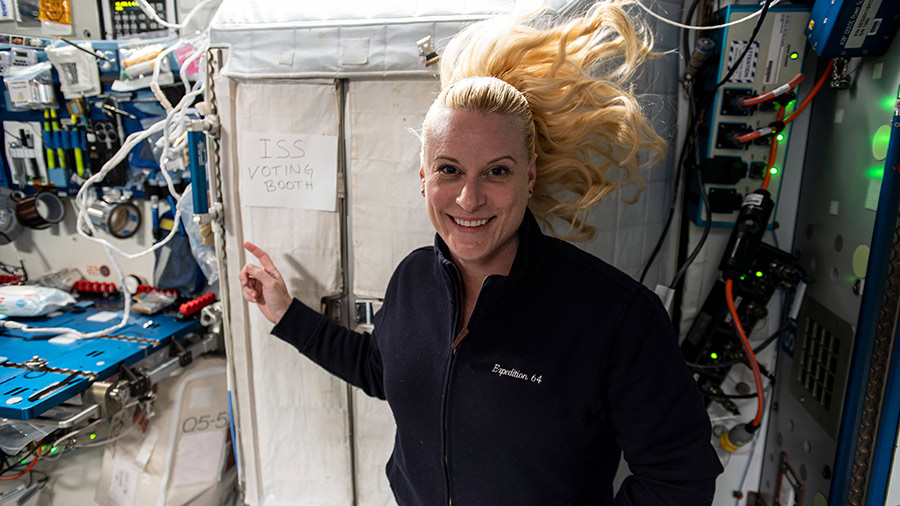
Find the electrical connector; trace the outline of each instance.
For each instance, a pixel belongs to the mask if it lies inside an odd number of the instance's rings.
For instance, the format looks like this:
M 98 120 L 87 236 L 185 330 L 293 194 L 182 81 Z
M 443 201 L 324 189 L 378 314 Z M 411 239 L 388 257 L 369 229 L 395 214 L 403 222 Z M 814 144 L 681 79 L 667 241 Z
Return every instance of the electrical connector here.
M 754 435 L 758 427 L 751 424 L 739 424 L 720 437 L 720 443 L 722 448 L 728 452 L 733 452 L 737 450 L 748 443 L 753 440 Z

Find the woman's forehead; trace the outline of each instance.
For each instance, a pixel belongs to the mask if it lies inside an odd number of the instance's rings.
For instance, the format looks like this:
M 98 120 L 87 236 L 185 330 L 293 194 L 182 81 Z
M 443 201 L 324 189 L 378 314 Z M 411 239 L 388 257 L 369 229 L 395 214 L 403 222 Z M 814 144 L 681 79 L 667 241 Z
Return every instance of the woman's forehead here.
M 425 130 L 426 144 L 430 146 L 467 145 L 481 145 L 485 144 L 514 146 L 524 150 L 525 137 L 522 127 L 514 116 L 496 113 L 459 109 L 440 111 L 430 117 L 428 126 Z

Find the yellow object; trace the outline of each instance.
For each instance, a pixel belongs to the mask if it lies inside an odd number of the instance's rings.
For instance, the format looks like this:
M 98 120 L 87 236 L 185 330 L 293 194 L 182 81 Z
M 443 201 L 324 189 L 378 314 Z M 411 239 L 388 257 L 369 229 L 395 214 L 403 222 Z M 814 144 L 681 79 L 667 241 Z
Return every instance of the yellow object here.
M 56 167 L 55 158 L 53 152 L 54 151 L 47 146 L 45 150 L 47 161 L 47 165 L 49 169 L 55 169 Z M 45 132 L 50 132 L 50 120 L 49 122 L 50 115 L 48 110 L 44 110 L 44 116 L 45 120 L 43 126 Z
M 731 453 L 739 449 L 740 447 L 733 444 L 728 437 L 728 433 L 724 433 L 720 438 L 720 444 L 725 451 Z
M 83 157 L 81 148 L 76 147 L 74 150 L 74 155 L 76 167 L 77 174 L 81 177 L 83 177 L 85 173 L 85 169 Z
M 38 18 L 43 21 L 67 25 L 71 25 L 71 14 L 68 0 L 40 0 L 40 5 Z
M 122 66 L 126 68 L 139 63 L 152 60 L 158 56 L 163 49 L 163 45 L 155 44 L 142 49 L 136 52 L 131 56 L 122 62 Z

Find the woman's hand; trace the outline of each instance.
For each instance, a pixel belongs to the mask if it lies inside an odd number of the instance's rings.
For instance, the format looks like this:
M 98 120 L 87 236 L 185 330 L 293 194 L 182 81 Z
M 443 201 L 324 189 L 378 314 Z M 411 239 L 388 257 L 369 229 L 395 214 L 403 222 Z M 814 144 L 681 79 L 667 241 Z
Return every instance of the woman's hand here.
M 249 302 L 257 304 L 262 313 L 270 322 L 275 323 L 281 320 L 290 305 L 292 300 L 282 276 L 266 252 L 252 243 L 244 242 L 244 248 L 258 259 L 262 267 L 247 263 L 242 269 L 239 276 L 242 289 L 242 296 Z

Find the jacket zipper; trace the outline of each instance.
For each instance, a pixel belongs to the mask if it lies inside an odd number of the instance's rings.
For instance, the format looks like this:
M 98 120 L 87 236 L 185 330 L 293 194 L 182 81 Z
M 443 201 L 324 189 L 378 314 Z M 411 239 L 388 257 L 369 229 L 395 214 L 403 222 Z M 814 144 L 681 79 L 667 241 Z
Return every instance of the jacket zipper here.
M 456 346 L 451 345 L 451 353 L 448 366 L 448 375 L 445 382 L 443 413 L 443 462 L 447 495 L 447 502 L 448 506 L 452 506 L 452 499 L 450 487 L 449 450 L 449 405 L 450 385 L 452 378 L 457 352 L 459 336 L 467 333 L 467 329 L 459 329 L 462 317 L 462 284 L 458 271 L 455 266 L 452 266 L 455 277 L 458 309 L 454 326 L 454 331 L 457 335 L 453 342 Z
M 445 481 L 447 493 L 447 500 L 448 506 L 452 506 L 452 499 L 450 487 L 449 448 L 449 406 L 450 384 L 452 379 L 457 353 L 463 339 L 467 336 L 469 331 L 467 327 L 459 329 L 462 318 L 463 303 L 462 290 L 462 283 L 458 271 L 454 264 L 453 269 L 456 279 L 457 301 L 459 305 L 459 309 L 454 327 L 454 331 L 456 335 L 451 345 L 451 353 L 449 361 L 448 374 L 445 384 L 444 400 L 443 429 L 443 462 L 445 474 Z M 489 275 L 483 280 L 481 288 L 483 289 L 489 278 L 494 275 Z M 478 305 L 477 298 L 472 312 L 473 316 Z M 480 299 L 481 290 L 479 292 Z

